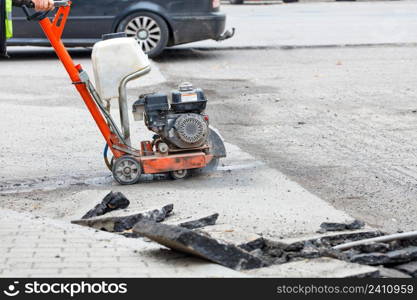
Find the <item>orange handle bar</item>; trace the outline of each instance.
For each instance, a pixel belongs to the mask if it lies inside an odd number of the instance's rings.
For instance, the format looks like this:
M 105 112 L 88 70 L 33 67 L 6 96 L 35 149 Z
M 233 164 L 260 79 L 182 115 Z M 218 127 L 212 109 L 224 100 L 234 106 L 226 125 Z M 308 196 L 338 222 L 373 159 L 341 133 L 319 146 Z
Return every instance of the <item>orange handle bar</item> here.
M 120 141 L 118 139 L 112 132 L 87 88 L 85 83 L 80 82 L 79 74 L 81 67 L 75 65 L 72 59 L 64 45 L 61 38 L 71 7 L 71 2 L 68 2 L 68 6 L 60 6 L 52 22 L 47 18 L 40 20 L 39 23 L 45 34 L 55 51 L 58 57 L 62 63 L 86 105 L 113 154 L 116 159 L 126 153 L 124 153 L 113 148 L 113 145 L 120 145 Z

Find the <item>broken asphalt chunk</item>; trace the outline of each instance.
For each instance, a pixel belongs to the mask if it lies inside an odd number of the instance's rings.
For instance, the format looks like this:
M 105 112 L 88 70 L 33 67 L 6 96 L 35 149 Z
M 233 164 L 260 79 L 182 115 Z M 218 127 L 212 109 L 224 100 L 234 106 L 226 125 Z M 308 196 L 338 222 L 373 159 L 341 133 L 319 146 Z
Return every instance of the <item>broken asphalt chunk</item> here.
M 194 220 L 182 222 L 180 222 L 177 224 L 176 225 L 189 229 L 193 229 L 202 228 L 202 227 L 215 225 L 219 215 L 220 214 L 217 213 L 204 217 L 199 218 Z
M 388 258 L 386 254 L 382 253 L 367 253 L 363 254 L 359 254 L 353 255 L 350 259 L 351 262 L 369 265 L 382 265 L 387 263 L 388 262 Z
M 127 231 L 132 229 L 136 223 L 143 219 L 148 219 L 156 222 L 160 222 L 164 220 L 171 213 L 173 209 L 173 204 L 169 204 L 161 208 L 158 208 L 142 212 L 134 213 L 130 211 L 120 211 L 112 212 L 111 215 L 92 218 L 88 219 L 74 220 L 71 222 L 74 224 L 91 227 L 99 230 L 103 230 L 111 232 L 122 232 Z
M 365 244 L 358 246 L 352 248 L 355 250 L 357 250 L 364 253 L 373 253 L 375 252 L 384 253 L 394 249 L 391 249 L 391 245 L 386 243 L 371 243 L 369 244 Z
M 322 233 L 330 231 L 336 231 L 351 230 L 355 230 L 362 229 L 365 225 L 366 224 L 362 221 L 358 220 L 354 220 L 353 222 L 349 223 L 337 223 L 325 222 L 320 225 L 320 229 L 319 232 Z
M 128 199 L 120 192 L 114 192 L 112 191 L 106 195 L 103 199 L 101 203 L 97 204 L 94 208 L 87 212 L 82 218 L 82 219 L 86 219 L 103 215 L 110 212 L 114 210 L 123 209 L 124 209 L 128 207 L 130 203 Z
M 395 266 L 395 269 L 399 270 L 406 273 L 415 278 L 417 277 L 417 260 L 404 264 L 400 264 L 402 265 Z
M 417 246 L 413 246 L 405 248 L 398 250 L 392 251 L 385 253 L 370 253 L 353 255 L 350 260 L 353 262 L 370 265 L 385 265 L 403 263 L 412 261 L 417 259 Z
M 254 256 L 242 249 L 233 245 L 215 239 L 201 232 L 187 229 L 179 226 L 157 223 L 148 219 L 143 219 L 134 226 L 133 232 L 144 236 L 158 243 L 174 250 L 190 254 L 225 266 L 236 270 L 251 269 L 263 267 L 265 264 L 262 260 Z
M 350 241 L 361 240 L 361 239 L 377 237 L 383 234 L 379 231 L 371 229 L 360 229 L 362 230 L 323 233 L 319 234 L 307 235 L 291 238 L 277 239 L 273 240 L 269 239 L 268 243 L 276 247 L 279 247 L 286 251 L 301 251 L 307 243 L 312 243 L 318 247 L 330 247 L 344 242 L 348 240 Z

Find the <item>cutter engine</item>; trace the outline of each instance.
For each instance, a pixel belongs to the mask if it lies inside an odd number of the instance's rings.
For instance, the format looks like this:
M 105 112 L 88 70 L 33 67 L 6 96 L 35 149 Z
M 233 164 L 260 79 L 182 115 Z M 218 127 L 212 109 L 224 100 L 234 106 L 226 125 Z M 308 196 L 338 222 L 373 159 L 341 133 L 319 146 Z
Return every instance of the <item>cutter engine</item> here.
M 156 151 L 163 154 L 169 152 L 195 149 L 204 147 L 208 144 L 209 130 L 209 118 L 204 112 L 206 107 L 207 101 L 203 91 L 199 88 L 195 88 L 189 83 L 184 83 L 180 85 L 178 90 L 172 92 L 170 99 L 166 94 L 157 93 L 142 95 L 133 105 L 133 113 L 136 121 L 144 120 L 148 129 L 156 133 L 153 141 Z

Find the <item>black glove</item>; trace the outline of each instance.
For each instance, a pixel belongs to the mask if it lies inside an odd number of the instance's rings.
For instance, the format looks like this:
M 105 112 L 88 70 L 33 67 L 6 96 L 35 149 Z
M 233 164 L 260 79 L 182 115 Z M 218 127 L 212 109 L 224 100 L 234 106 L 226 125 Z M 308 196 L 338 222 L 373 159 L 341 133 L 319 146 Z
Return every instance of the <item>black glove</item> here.
M 34 6 L 33 2 L 30 0 L 12 0 L 13 7 L 14 6 L 20 7 L 24 5 L 30 8 L 33 8 Z

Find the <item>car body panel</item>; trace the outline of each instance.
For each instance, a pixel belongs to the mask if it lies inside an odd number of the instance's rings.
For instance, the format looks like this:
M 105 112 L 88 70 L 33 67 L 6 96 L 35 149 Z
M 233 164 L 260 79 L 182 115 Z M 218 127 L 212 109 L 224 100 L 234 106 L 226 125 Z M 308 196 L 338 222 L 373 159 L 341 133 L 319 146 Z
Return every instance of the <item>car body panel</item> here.
M 174 45 L 201 40 L 218 38 L 224 32 L 226 16 L 219 12 L 217 8 L 212 9 L 212 0 L 73 0 L 72 11 L 63 35 L 63 41 L 68 46 L 90 46 L 101 39 L 102 34 L 116 32 L 121 21 L 129 15 L 143 11 L 151 12 L 159 15 L 166 21 L 171 31 L 169 45 Z M 8 41 L 8 45 L 49 45 L 40 28 L 33 23 L 27 21 L 21 9 L 14 7 L 14 25 L 15 31 L 14 38 Z

